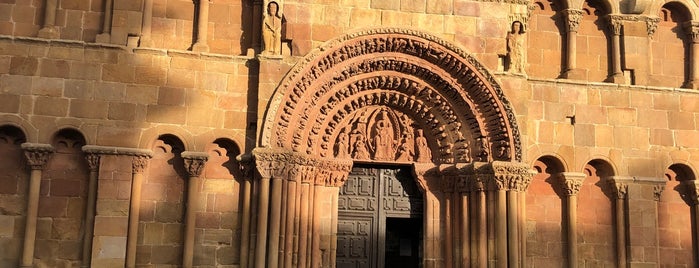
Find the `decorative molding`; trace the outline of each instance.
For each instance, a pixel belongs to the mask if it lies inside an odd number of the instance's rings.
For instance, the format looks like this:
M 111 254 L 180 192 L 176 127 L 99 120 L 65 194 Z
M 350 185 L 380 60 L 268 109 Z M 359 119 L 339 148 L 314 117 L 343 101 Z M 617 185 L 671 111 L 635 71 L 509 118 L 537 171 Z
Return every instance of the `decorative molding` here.
M 40 170 L 44 168 L 46 163 L 54 152 L 54 147 L 48 144 L 26 143 L 22 143 L 21 147 L 24 151 L 25 156 L 32 170 Z
M 473 58 L 458 48 L 440 39 L 422 32 L 404 29 L 382 28 L 361 31 L 330 40 L 323 46 L 312 51 L 291 70 L 283 80 L 271 100 L 262 134 L 262 144 L 323 157 L 334 155 L 334 145 L 338 136 L 347 126 L 347 119 L 363 111 L 364 107 L 373 105 L 386 106 L 403 113 L 420 124 L 428 126 L 425 132 L 435 144 L 430 144 L 436 161 L 446 163 L 461 161 L 470 157 L 460 157 L 454 147 L 464 152 L 463 137 L 487 137 L 488 144 L 495 152 L 487 152 L 497 160 L 521 159 L 521 146 L 513 112 L 495 78 Z M 395 52 L 378 58 L 372 54 Z M 379 88 L 381 92 L 375 95 L 368 91 Z M 478 120 L 471 120 L 477 116 L 482 118 Z M 477 105 L 463 105 L 473 102 Z M 383 73 L 376 77 L 378 71 Z
M 343 185 L 347 178 L 352 167 L 353 162 L 349 159 L 334 159 L 322 158 L 315 156 L 307 155 L 282 149 L 256 148 L 252 151 L 258 172 L 262 178 L 277 178 L 298 181 L 302 183 L 312 183 L 319 185 L 334 187 L 339 187 Z
M 186 151 L 181 153 L 181 155 L 184 161 L 184 166 L 190 177 L 200 177 L 206 163 L 208 159 L 208 153 L 202 152 L 198 152 Z

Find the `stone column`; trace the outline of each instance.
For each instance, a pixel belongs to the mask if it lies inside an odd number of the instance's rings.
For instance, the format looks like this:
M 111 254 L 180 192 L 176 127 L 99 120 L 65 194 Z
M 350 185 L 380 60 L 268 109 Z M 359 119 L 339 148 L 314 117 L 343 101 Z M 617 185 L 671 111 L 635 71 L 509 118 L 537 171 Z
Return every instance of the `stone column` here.
M 583 11 L 576 9 L 566 9 L 561 12 L 564 14 L 566 27 L 566 51 L 565 60 L 566 64 L 562 78 L 582 80 L 586 79 L 586 71 L 582 69 L 577 69 L 576 59 L 577 47 L 576 49 L 577 33 L 582 17 Z
M 248 266 L 250 244 L 251 208 L 252 180 L 254 172 L 254 164 L 250 155 L 237 156 L 237 159 L 240 163 L 239 167 L 243 175 L 241 189 L 242 202 L 241 223 L 240 265 L 241 268 L 247 268 Z
M 134 268 L 136 264 L 137 241 L 140 209 L 142 185 L 145 171 L 147 167 L 149 160 L 152 156 L 144 154 L 142 155 L 136 155 L 132 156 L 132 174 L 131 197 L 129 215 L 128 233 L 126 251 L 126 268 Z
M 628 182 L 632 181 L 632 178 L 626 178 L 615 176 L 606 179 L 614 191 L 614 210 L 615 232 L 615 240 L 617 255 L 617 267 L 627 267 L 627 245 L 626 236 L 627 232 L 626 227 L 625 204 L 628 194 Z
M 685 202 L 690 208 L 691 220 L 692 234 L 692 238 L 693 258 L 695 265 L 699 264 L 699 181 L 693 180 L 685 180 L 687 181 L 682 181 L 677 189 L 680 195 Z
M 96 152 L 88 150 L 83 146 L 83 151 L 87 154 L 85 155 L 90 171 L 85 212 L 85 233 L 83 241 L 82 256 L 82 263 L 81 267 L 91 267 L 91 254 L 94 230 L 95 216 L 95 210 L 97 195 L 97 182 L 101 155 Z
M 153 0 L 144 0 L 142 20 L 142 26 L 141 37 L 139 47 L 153 47 L 153 42 L 151 34 L 152 34 L 152 27 L 153 5 Z
M 27 206 L 27 214 L 25 226 L 25 233 L 20 267 L 33 267 L 34 249 L 35 243 L 38 212 L 40 186 L 42 177 L 42 171 L 54 150 L 52 146 L 48 144 L 22 143 L 21 147 L 24 151 L 27 161 L 31 168 Z
M 192 48 L 193 51 L 204 52 L 209 52 L 209 47 L 207 43 L 208 28 L 209 6 L 209 0 L 198 0 L 199 5 L 197 21 L 197 34 L 196 41 Z
M 471 262 L 472 260 L 471 250 L 472 245 L 471 230 L 472 223 L 471 222 L 472 217 L 470 208 L 471 204 L 469 196 L 471 190 L 470 187 L 470 180 L 472 176 L 467 175 L 467 173 L 463 168 L 459 168 L 459 174 L 457 175 L 456 188 L 456 199 L 459 201 L 458 206 L 458 210 L 460 210 L 459 217 L 457 220 L 457 231 L 459 232 L 460 242 L 456 248 L 459 252 L 460 258 L 457 262 L 456 267 L 462 267 L 464 268 L 472 266 Z
M 57 26 L 55 25 L 58 0 L 47 0 L 45 2 L 43 27 L 39 30 L 38 37 L 42 38 L 51 39 L 55 39 L 60 37 L 60 32 Z
M 608 24 L 611 41 L 611 49 L 612 53 L 611 64 L 612 62 L 611 71 L 612 73 L 607 79 L 608 82 L 616 83 L 618 84 L 625 83 L 625 79 L 623 73 L 621 65 L 621 56 L 620 37 L 623 24 L 621 16 L 617 15 L 608 15 Z
M 418 183 L 424 194 L 424 226 L 423 247 L 424 251 L 423 258 L 423 267 L 444 267 L 443 248 L 441 245 L 443 237 L 440 226 L 440 210 L 441 205 L 437 195 L 440 190 L 441 185 L 439 181 L 441 177 L 438 167 L 432 164 L 427 164 L 417 163 L 413 165 L 413 171 Z
M 208 159 L 208 154 L 204 152 L 196 152 L 185 151 L 181 155 L 184 160 L 184 165 L 189 177 L 188 182 L 187 201 L 185 215 L 185 227 L 183 253 L 183 268 L 191 268 L 193 264 L 194 242 L 195 238 L 196 216 L 197 212 L 201 211 L 200 196 L 201 174 Z
M 647 81 L 648 77 L 653 73 L 653 57 L 654 59 L 652 43 L 653 36 L 657 29 L 660 18 L 658 17 L 645 17 L 646 28 L 647 32 L 647 49 L 648 53 L 646 61 L 647 66 L 646 75 L 643 76 L 643 79 Z M 637 71 L 636 76 L 636 84 L 645 84 L 644 81 L 639 81 L 639 75 Z
M 565 197 L 566 211 L 565 218 L 567 248 L 568 266 L 570 268 L 576 268 L 577 266 L 578 255 L 577 246 L 577 195 L 582 185 L 586 175 L 582 173 L 566 172 L 557 174 L 563 189 L 566 196 Z
M 455 240 L 457 234 L 454 230 L 455 225 L 453 217 L 454 215 L 454 190 L 456 178 L 456 173 L 452 167 L 445 168 L 441 166 L 441 188 L 443 195 L 443 199 L 444 205 L 441 212 L 444 216 L 444 250 L 445 268 L 451 268 L 454 266 L 456 249 L 455 251 Z
M 484 178 L 478 175 L 474 175 L 472 179 L 472 184 L 471 195 L 473 200 L 472 205 L 473 209 L 472 210 L 475 219 L 472 230 L 473 235 L 472 239 L 476 242 L 471 245 L 474 250 L 472 252 L 472 267 L 487 267 L 488 262 L 487 243 L 487 221 L 486 198 Z
M 689 60 L 690 62 L 688 79 L 683 86 L 684 88 L 699 89 L 699 21 L 689 21 L 684 24 L 685 32 L 686 30 L 688 36 L 688 40 L 690 44 L 689 53 Z
M 113 0 L 104 0 L 104 16 L 102 26 L 102 32 L 96 36 L 96 43 L 111 43 L 111 27 L 113 7 Z

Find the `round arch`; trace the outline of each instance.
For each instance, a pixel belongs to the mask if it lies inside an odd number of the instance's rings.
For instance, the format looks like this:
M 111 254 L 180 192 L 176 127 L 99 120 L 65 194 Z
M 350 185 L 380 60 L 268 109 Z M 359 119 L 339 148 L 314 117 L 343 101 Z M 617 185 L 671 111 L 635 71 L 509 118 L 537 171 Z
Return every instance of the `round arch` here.
M 451 163 L 460 163 L 476 161 L 522 161 L 520 135 L 513 111 L 496 80 L 480 63 L 459 48 L 436 37 L 418 31 L 394 28 L 383 28 L 360 31 L 337 38 L 314 50 L 292 68 L 276 89 L 267 107 L 259 145 L 264 147 L 290 150 L 294 152 L 321 157 L 351 158 L 364 160 Z M 360 155 L 353 152 L 365 146 L 368 151 Z M 430 151 L 429 159 L 424 158 L 425 151 Z
M 652 15 L 658 15 L 663 7 L 668 4 L 676 7 L 682 12 L 686 12 L 689 17 L 688 20 L 695 20 L 697 16 L 696 11 L 699 7 L 693 1 L 679 0 L 666 0 L 664 1 L 654 1 L 647 9 L 647 14 Z

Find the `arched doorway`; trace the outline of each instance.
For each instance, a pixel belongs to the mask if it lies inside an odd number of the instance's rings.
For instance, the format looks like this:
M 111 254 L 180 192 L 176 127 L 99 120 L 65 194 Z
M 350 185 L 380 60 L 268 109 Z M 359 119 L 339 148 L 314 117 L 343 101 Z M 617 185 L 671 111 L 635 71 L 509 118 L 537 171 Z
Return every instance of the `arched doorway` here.
M 256 196 L 252 196 L 257 207 L 254 257 L 253 267 L 275 267 L 291 265 L 301 267 L 332 267 L 342 263 L 343 231 L 341 214 L 347 191 L 357 167 L 375 170 L 375 174 L 391 173 L 384 165 L 411 166 L 394 174 L 412 174 L 405 179 L 418 187 L 424 207 L 422 217 L 399 213 L 394 217 L 386 216 L 396 211 L 385 210 L 373 216 L 376 239 L 368 243 L 381 250 L 367 262 L 381 265 L 388 255 L 386 228 L 398 228 L 398 257 L 400 257 L 400 232 L 418 232 L 418 249 L 415 253 L 423 267 L 442 267 L 447 262 L 469 263 L 478 256 L 473 265 L 485 264 L 488 255 L 486 238 L 470 239 L 471 233 L 485 233 L 486 225 L 498 218 L 497 253 L 491 253 L 504 263 L 510 258 L 518 266 L 522 225 L 518 221 L 518 196 L 514 194 L 528 184 L 528 168 L 516 165 L 522 156 L 519 133 L 512 110 L 497 82 L 475 59 L 451 44 L 431 35 L 410 30 L 389 28 L 368 30 L 347 35 L 330 41 L 298 62 L 277 87 L 266 110 L 258 147 L 253 152 L 258 177 L 254 187 Z M 471 219 L 471 206 L 475 215 L 496 215 L 493 219 L 479 218 L 479 225 L 460 224 Z M 376 189 L 390 185 L 394 179 L 378 175 Z M 401 229 L 410 218 L 420 222 L 415 230 Z M 486 190 L 488 200 L 498 200 L 499 211 L 493 207 L 486 213 Z M 515 224 L 509 230 L 504 223 L 508 220 Z
M 395 166 L 360 165 L 355 166 L 350 173 L 347 180 L 340 190 L 338 202 L 337 259 L 337 268 L 376 267 L 401 267 L 405 268 L 420 267 L 421 261 L 423 210 L 423 200 L 420 191 L 407 167 Z

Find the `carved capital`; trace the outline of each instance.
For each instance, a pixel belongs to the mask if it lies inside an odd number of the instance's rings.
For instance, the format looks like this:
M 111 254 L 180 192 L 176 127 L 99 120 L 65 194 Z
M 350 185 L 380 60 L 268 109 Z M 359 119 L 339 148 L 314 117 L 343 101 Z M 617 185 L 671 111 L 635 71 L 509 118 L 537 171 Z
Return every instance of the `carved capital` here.
M 417 179 L 421 191 L 437 191 L 441 190 L 441 186 L 439 182 L 441 175 L 438 167 L 433 164 L 423 163 L 414 163 L 412 171 L 414 175 Z
M 333 186 L 338 187 L 344 184 L 349 174 L 353 163 L 351 159 L 335 159 L 319 158 L 299 153 L 286 150 L 259 148 L 253 150 L 257 170 L 262 178 L 278 178 L 299 181 L 302 183 L 312 183 L 318 185 Z
M 692 43 L 696 43 L 699 42 L 699 21 L 689 21 L 683 24 L 683 26 L 687 34 L 691 39 Z
M 561 12 L 564 14 L 566 22 L 568 32 L 577 32 L 581 21 L 582 20 L 583 12 L 582 10 L 574 9 L 566 9 Z
M 187 172 L 190 177 L 200 177 L 208 157 L 208 154 L 203 152 L 198 152 L 185 151 L 181 155 L 184 160 L 184 165 Z
M 135 174 L 140 174 L 144 173 L 147 166 L 151 157 L 150 155 L 135 155 L 133 156 L 132 157 L 132 173 Z
M 623 17 L 619 15 L 608 15 L 608 25 L 610 33 L 614 35 L 621 35 L 621 31 L 623 24 Z
M 653 36 L 657 29 L 660 18 L 658 17 L 645 17 L 645 20 L 647 31 L 648 36 L 651 37 Z
M 675 190 L 677 190 L 684 201 L 687 205 L 692 206 L 699 205 L 699 181 L 693 180 L 686 181 L 681 181 L 680 185 L 676 186 Z
M 557 175 L 562 187 L 562 188 L 567 196 L 574 196 L 579 192 L 584 180 L 586 175 L 582 173 L 568 172 L 562 172 Z
M 655 201 L 659 201 L 661 197 L 661 195 L 665 188 L 665 184 L 656 184 L 655 186 L 654 184 L 653 191 L 654 199 Z
M 514 162 L 510 162 L 494 161 L 491 165 L 493 173 L 493 182 L 497 190 L 507 190 L 524 192 L 528 187 L 535 173 L 528 165 Z
M 89 168 L 91 172 L 97 172 L 99 168 L 100 161 L 101 155 L 96 153 L 86 153 L 85 157 L 87 161 Z
M 251 154 L 244 154 L 236 157 L 236 159 L 239 163 L 239 168 L 241 173 L 245 179 L 251 179 L 254 173 L 255 164 Z
M 22 143 L 21 147 L 24 151 L 25 156 L 30 166 L 33 170 L 39 170 L 43 169 L 48 160 L 51 156 L 54 151 L 54 149 L 51 145 L 47 144 L 26 143 Z
M 609 184 L 610 188 L 613 192 L 611 193 L 618 199 L 626 199 L 628 195 L 628 186 L 629 182 L 633 180 L 632 178 L 626 178 L 615 176 L 606 179 L 607 183 Z

